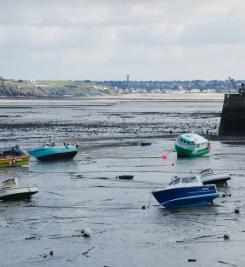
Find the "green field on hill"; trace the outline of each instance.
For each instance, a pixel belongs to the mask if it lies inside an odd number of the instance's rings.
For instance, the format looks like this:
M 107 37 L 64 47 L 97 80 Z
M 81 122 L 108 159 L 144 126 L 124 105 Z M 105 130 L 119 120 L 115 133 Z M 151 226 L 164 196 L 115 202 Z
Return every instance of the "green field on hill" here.
M 25 80 L 14 80 L 7 80 L 1 81 L 0 86 L 0 96 L 5 97 L 55 97 L 78 96 L 92 96 L 99 95 L 114 94 L 115 90 L 104 88 L 92 82 L 88 81 L 73 81 L 67 80 L 69 81 L 57 80 L 37 80 L 33 81 Z

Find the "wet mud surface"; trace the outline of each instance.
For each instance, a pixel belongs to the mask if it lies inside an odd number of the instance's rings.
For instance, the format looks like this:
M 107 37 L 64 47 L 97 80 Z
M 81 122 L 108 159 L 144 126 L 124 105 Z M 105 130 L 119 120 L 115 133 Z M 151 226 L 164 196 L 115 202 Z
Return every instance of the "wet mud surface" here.
M 16 139 L 17 138 L 43 137 L 43 133 L 54 136 L 54 131 L 57 138 L 67 138 L 76 136 L 78 138 L 144 137 L 168 135 L 172 133 L 178 134 L 191 129 L 201 133 L 206 133 L 217 134 L 222 106 L 222 101 L 209 102 L 191 101 L 181 101 L 177 102 L 153 100 L 143 100 L 139 101 L 132 100 L 124 101 L 113 99 L 109 100 L 80 100 L 67 101 L 37 100 L 21 102 L 16 100 L 0 103 L 0 126 L 4 131 L 0 136 L 1 137 Z
M 1 105 L 0 116 L 2 126 L 0 136 L 2 145 L 19 143 L 25 150 L 42 144 L 45 136 L 52 133 L 59 141 L 76 139 L 80 141 L 80 150 L 75 160 L 43 163 L 32 158 L 29 167 L 23 167 L 7 169 L 0 169 L 0 179 L 17 177 L 20 184 L 36 184 L 40 190 L 30 201 L 0 202 L 1 266 L 160 266 L 244 266 L 245 222 L 245 189 L 244 140 L 213 140 L 210 155 L 194 159 L 177 159 L 175 152 L 170 152 L 166 160 L 162 160 L 162 153 L 172 150 L 175 138 L 166 134 L 170 128 L 175 134 L 181 129 L 180 124 L 187 128 L 186 123 L 203 131 L 218 126 L 223 102 L 198 103 L 186 102 L 176 105 L 176 102 L 136 102 L 115 100 L 110 102 L 92 101 L 93 107 L 86 102 L 68 103 L 69 107 L 63 108 L 61 103 L 55 103 L 60 107 L 54 107 L 41 103 L 23 107 L 18 103 L 5 110 Z M 227 171 L 233 175 L 227 187 L 219 187 L 222 196 L 216 200 L 214 206 L 188 209 L 167 210 L 160 207 L 150 194 L 152 190 L 166 186 L 173 175 L 195 173 L 205 168 L 212 168 L 217 171 Z M 116 175 L 134 175 L 134 179 L 129 181 L 116 179 Z M 93 233 L 86 239 L 80 231 L 89 228 Z M 151 141 L 151 146 L 140 146 L 141 141 Z M 138 134 L 134 133 L 134 125 L 142 125 Z M 44 127 L 38 125 L 38 121 L 46 123 Z M 95 127 L 85 127 L 86 123 L 91 123 Z M 4 115 L 12 116 L 9 123 Z M 241 213 L 234 213 L 237 207 Z M 230 238 L 224 239 L 226 233 Z M 165 136 L 160 139 L 159 134 Z M 152 125 L 157 128 L 156 132 Z

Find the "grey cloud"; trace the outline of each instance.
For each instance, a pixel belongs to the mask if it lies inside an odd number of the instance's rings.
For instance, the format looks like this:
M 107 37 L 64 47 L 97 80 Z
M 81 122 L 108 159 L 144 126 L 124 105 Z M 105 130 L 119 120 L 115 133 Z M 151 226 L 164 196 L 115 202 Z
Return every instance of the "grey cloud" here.
M 223 64 L 235 65 L 230 62 L 237 60 L 240 69 L 243 63 L 235 49 L 239 46 L 239 51 L 244 52 L 240 46 L 244 43 L 245 34 L 244 30 L 245 20 L 243 13 L 244 4 L 243 0 L 208 0 L 204 1 L 188 0 L 80 0 L 54 0 L 50 1 L 46 0 L 0 0 L 1 11 L 0 22 L 0 69 L 3 74 L 10 77 L 15 76 L 26 78 L 49 78 L 78 79 L 82 77 L 92 79 L 116 79 L 128 72 L 138 78 L 160 79 L 164 71 L 166 79 L 176 78 L 186 75 L 182 80 L 198 76 L 196 71 L 207 75 L 207 79 L 214 74 L 222 78 L 222 71 L 226 71 L 224 66 L 219 67 L 219 73 L 213 66 L 213 56 L 218 53 Z M 204 62 L 202 67 L 198 62 Z M 188 64 L 188 69 L 184 66 Z
M 217 21 L 208 22 L 200 23 L 195 24 L 186 29 L 184 33 L 178 37 L 176 41 L 185 45 L 198 45 L 203 46 L 209 44 L 243 44 L 245 41 L 245 21 L 240 21 L 235 19 L 227 18 L 229 19 L 224 19 Z

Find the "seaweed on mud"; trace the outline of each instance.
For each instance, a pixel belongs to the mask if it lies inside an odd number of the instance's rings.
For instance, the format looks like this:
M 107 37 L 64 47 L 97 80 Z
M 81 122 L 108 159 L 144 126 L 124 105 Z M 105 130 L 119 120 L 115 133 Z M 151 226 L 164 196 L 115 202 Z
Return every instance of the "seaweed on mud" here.
M 89 257 L 89 252 L 95 248 L 95 246 L 92 246 L 92 247 L 88 249 L 84 252 L 82 252 L 83 255 L 87 257 Z

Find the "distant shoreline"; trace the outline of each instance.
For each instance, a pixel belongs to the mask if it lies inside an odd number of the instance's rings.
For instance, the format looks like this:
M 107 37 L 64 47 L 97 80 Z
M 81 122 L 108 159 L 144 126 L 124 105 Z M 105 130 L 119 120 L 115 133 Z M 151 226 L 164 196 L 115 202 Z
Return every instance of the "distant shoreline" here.
M 117 100 L 126 101 L 174 101 L 178 102 L 185 101 L 219 101 L 217 102 L 223 101 L 224 97 L 224 93 L 146 93 L 142 94 L 127 94 L 115 95 L 81 96 L 66 96 L 56 97 L 58 96 L 52 97 L 48 96 L 42 97 L 32 96 L 24 97 L 22 96 L 18 97 L 0 96 L 0 103 L 3 102 L 16 100 L 19 101 L 40 101 L 55 100 L 60 101 L 67 100 L 71 101 L 76 100 Z

